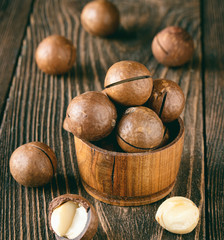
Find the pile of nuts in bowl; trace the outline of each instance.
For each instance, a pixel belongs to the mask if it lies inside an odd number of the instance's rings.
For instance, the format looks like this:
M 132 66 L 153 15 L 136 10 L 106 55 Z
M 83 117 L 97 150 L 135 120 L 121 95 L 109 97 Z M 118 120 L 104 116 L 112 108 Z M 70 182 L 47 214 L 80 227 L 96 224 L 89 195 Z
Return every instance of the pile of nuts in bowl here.
M 185 102 L 184 94 L 180 87 L 174 81 L 163 79 L 152 79 L 150 71 L 141 63 L 133 61 L 120 61 L 111 66 L 108 71 L 105 78 L 105 88 L 103 92 L 93 91 L 86 92 L 74 98 L 70 103 L 67 109 L 67 113 L 64 122 L 64 128 L 68 131 L 72 133 L 77 137 L 87 141 L 98 141 L 108 136 L 115 128 L 117 142 L 121 149 L 126 152 L 140 152 L 149 151 L 162 146 L 167 143 L 169 132 L 166 124 L 173 121 L 179 117 L 183 110 Z

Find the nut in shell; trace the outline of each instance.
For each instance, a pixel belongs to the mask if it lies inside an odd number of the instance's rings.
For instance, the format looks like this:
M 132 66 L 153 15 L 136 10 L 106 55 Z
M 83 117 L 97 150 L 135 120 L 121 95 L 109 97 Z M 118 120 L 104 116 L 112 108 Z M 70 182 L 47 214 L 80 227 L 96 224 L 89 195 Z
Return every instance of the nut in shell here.
M 81 15 L 81 22 L 84 29 L 91 34 L 96 36 L 100 36 L 102 37 L 112 35 L 118 29 L 120 20 L 119 13 L 119 12 L 116 6 L 112 3 L 106 0 L 96 0 L 88 3 L 83 9 Z
M 125 114 L 121 119 L 118 125 L 117 132 L 117 140 L 119 145 L 124 151 L 129 152 L 143 152 L 152 150 L 156 147 L 162 142 L 164 134 L 164 127 L 162 122 L 154 111 L 146 107 L 139 106 L 137 107 L 132 107 L 126 110 Z
M 153 86 L 153 82 L 150 71 L 142 64 L 138 62 L 132 61 L 121 61 L 112 65 L 107 72 L 104 83 L 105 90 L 107 94 L 111 99 L 120 104 L 126 106 L 136 106 L 144 104 L 147 101 L 151 94 Z
M 41 186 L 48 183 L 51 179 L 55 173 L 57 168 L 57 160 L 55 154 L 52 149 L 44 143 L 38 142 L 30 142 L 19 147 L 14 151 L 10 158 L 10 171 L 13 177 L 19 184 L 30 187 L 36 187 Z
M 66 122 L 68 128 L 75 136 L 88 141 L 96 141 L 101 139 L 109 135 L 112 131 L 116 125 L 117 113 L 116 109 L 114 105 L 110 100 L 104 93 L 95 91 L 90 91 L 82 94 L 74 98 L 70 103 L 67 109 Z
M 158 209 L 155 217 L 158 223 L 164 228 L 169 231 L 173 233 L 180 234 L 186 234 L 191 232 L 197 226 L 199 219 L 199 210 L 195 204 L 189 199 L 184 197 L 180 197 L 176 196 L 178 197 L 172 197 L 166 200 L 162 203 Z
M 76 49 L 73 45 L 71 41 L 62 36 L 58 35 L 52 35 L 48 37 L 41 41 L 36 50 L 35 56 L 36 62 L 39 68 L 44 72 L 48 74 L 62 74 L 68 72 L 72 67 L 75 61 L 76 57 Z
M 184 94 L 182 90 L 178 84 L 173 81 L 164 79 L 155 79 L 153 82 L 153 90 L 151 96 L 147 102 L 147 106 L 157 113 L 164 123 L 167 122 L 171 122 L 178 118 L 182 112 L 184 108 L 185 103 L 185 99 Z
M 194 46 L 192 37 L 182 28 L 175 26 L 170 26 L 164 29 L 155 36 L 152 42 L 152 51 L 154 56 L 157 60 L 159 62 L 167 66 L 180 66 L 184 64 L 189 61 L 192 57 L 194 52 Z
M 52 200 L 49 206 L 49 213 L 48 217 L 50 228 L 55 234 L 55 235 L 58 240 L 67 239 L 73 239 L 77 240 L 81 239 L 85 240 L 91 239 L 95 234 L 97 230 L 98 224 L 98 218 L 95 210 L 93 206 L 84 198 L 78 195 L 72 194 L 64 194 Z

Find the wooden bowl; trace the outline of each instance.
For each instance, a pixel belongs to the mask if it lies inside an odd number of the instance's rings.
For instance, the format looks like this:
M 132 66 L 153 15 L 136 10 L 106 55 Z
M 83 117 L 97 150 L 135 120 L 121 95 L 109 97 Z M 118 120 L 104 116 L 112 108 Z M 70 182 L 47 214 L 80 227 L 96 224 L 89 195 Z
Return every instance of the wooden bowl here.
M 93 197 L 103 202 L 114 205 L 125 206 L 135 206 L 147 204 L 160 200 L 170 193 L 174 186 L 176 177 L 179 169 L 183 147 L 184 137 L 184 125 L 182 119 L 180 118 L 170 124 L 169 129 L 173 136 L 173 140 L 165 146 L 151 152 L 135 153 L 129 153 L 110 151 L 101 148 L 89 142 L 87 142 L 75 137 L 75 142 L 76 152 L 79 170 L 84 188 Z

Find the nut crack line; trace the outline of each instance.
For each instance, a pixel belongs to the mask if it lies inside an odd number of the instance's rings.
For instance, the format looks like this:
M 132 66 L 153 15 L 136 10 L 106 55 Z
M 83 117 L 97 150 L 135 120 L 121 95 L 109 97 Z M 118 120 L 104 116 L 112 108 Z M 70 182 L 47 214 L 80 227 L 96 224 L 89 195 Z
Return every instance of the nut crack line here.
M 123 83 L 129 82 L 133 81 L 140 80 L 148 78 L 149 78 L 153 77 L 149 75 L 143 75 L 145 76 L 140 76 L 126 79 L 113 83 L 106 86 L 105 88 L 109 88 L 114 86 L 119 85 Z
M 53 172 L 53 176 L 55 173 L 55 171 L 54 166 L 50 157 L 47 153 L 48 152 L 46 152 L 42 149 L 41 148 L 34 145 L 30 145 L 33 147 L 38 149 L 44 153 L 46 155 L 50 162 L 52 166 Z
M 118 134 L 117 134 L 119 138 L 125 142 L 125 143 L 134 148 L 142 150 L 153 150 L 157 149 L 157 147 L 151 148 L 143 148 L 135 146 L 131 144 L 125 140 Z
M 165 50 L 165 49 L 161 44 L 158 39 L 158 37 L 156 37 L 156 40 L 161 49 L 163 50 L 166 55 L 170 54 L 168 52 L 168 51 Z
M 159 113 L 159 117 L 160 119 L 164 108 L 164 107 L 167 95 L 167 92 L 165 92 L 164 95 L 161 106 Z

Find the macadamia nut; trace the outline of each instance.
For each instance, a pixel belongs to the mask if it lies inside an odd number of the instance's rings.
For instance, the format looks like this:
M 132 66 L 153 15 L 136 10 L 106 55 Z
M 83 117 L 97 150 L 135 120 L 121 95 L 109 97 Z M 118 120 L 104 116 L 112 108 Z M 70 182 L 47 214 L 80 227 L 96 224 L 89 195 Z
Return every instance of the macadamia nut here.
M 92 239 L 95 234 L 97 230 L 98 224 L 98 218 L 95 210 L 93 206 L 84 198 L 78 195 L 74 194 L 65 194 L 55 198 L 50 202 L 48 210 L 49 211 L 48 215 L 48 219 L 50 230 L 53 231 L 57 240 L 63 240 L 67 239 L 78 240 L 83 239 L 89 240 L 87 239 Z
M 162 122 L 159 118 L 155 112 L 148 108 L 141 106 L 136 107 L 128 108 L 121 119 L 118 125 L 117 130 L 117 141 L 119 145 L 124 151 L 129 152 L 141 152 L 148 151 L 158 146 L 162 142 L 164 133 L 164 127 Z
M 190 34 L 183 29 L 183 28 L 175 26 L 170 26 L 161 31 L 161 32 L 157 33 L 152 42 L 152 51 L 154 56 L 157 60 L 159 62 L 165 65 L 166 66 L 180 66 L 184 64 L 189 61 L 192 57 L 194 52 L 194 45 L 193 40 Z
M 138 62 L 134 61 L 119 61 L 111 66 L 107 72 L 104 83 L 105 90 L 107 95 L 117 103 L 126 106 L 138 106 L 144 104 L 149 98 L 151 94 L 153 86 L 153 82 L 150 71 L 142 64 Z
M 56 156 L 53 150 L 47 145 L 43 143 L 39 142 L 32 142 L 19 146 L 13 153 L 10 158 L 9 164 L 10 166 L 10 172 L 15 180 L 20 184 L 24 186 L 31 187 L 36 187 L 44 185 L 48 183 L 52 178 L 56 172 L 57 168 L 57 161 Z
M 75 97 L 70 103 L 68 107 L 64 127 L 71 132 L 76 136 L 87 141 L 96 141 L 101 139 L 109 135 L 112 131 L 116 125 L 117 113 L 116 109 L 114 105 L 110 100 L 104 93 L 95 91 L 89 91 Z
M 102 37 L 111 35 L 116 32 L 119 26 L 120 20 L 119 11 L 117 7 L 113 3 L 106 0 L 93 0 L 95 1 L 91 1 L 87 4 L 85 6 L 82 11 L 81 16 L 81 22 L 84 29 L 88 32 L 93 35 Z
M 54 231 L 58 236 L 62 237 L 66 237 L 69 239 L 73 239 L 80 235 L 84 229 L 87 222 L 87 213 L 86 209 L 82 206 L 80 206 L 76 203 L 71 201 L 67 201 L 67 202 L 63 204 L 58 207 L 52 212 L 51 219 L 51 225 Z
M 39 68 L 40 69 L 44 72 L 48 74 L 63 74 L 69 71 L 72 67 L 76 59 L 76 48 L 74 47 L 72 42 L 64 37 L 59 35 L 51 35 L 41 41 L 38 46 L 36 50 L 35 56 L 36 62 Z
M 199 218 L 199 210 L 197 207 L 191 200 L 184 197 L 180 197 L 176 196 L 178 197 L 173 197 L 166 200 L 162 203 L 158 209 L 155 217 L 158 223 L 164 228 L 169 231 L 173 233 L 180 234 L 186 234 L 191 232 L 196 226 L 198 222 Z
M 164 123 L 173 121 L 179 117 L 183 110 L 185 105 L 185 97 L 183 92 L 180 86 L 175 82 L 171 80 L 163 79 L 155 79 L 153 82 L 153 90 L 147 104 L 153 111 L 155 111 Z

